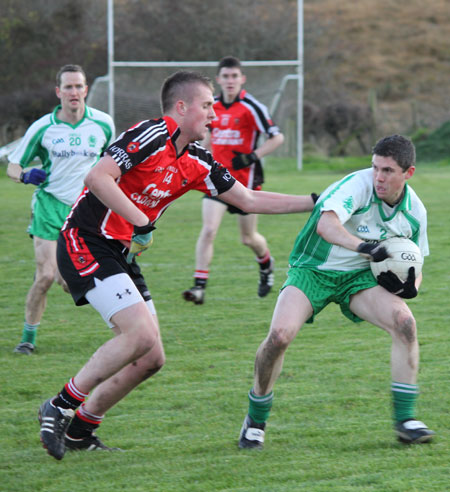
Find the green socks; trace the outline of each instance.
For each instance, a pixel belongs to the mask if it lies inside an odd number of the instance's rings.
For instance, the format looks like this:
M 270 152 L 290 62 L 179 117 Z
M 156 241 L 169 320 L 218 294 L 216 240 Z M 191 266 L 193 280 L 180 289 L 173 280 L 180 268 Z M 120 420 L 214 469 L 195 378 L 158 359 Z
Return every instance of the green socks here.
M 397 422 L 402 422 L 411 419 L 415 419 L 415 405 L 419 392 L 418 386 L 409 384 L 392 382 L 391 390 L 392 389 L 394 420 Z
M 392 382 L 393 414 L 395 422 L 402 422 L 411 419 L 415 419 L 415 405 L 419 392 L 418 385 Z M 269 416 L 273 400 L 273 391 L 266 395 L 260 396 L 255 396 L 251 389 L 248 394 L 249 402 L 249 415 L 255 423 L 265 423 Z
M 254 422 L 259 423 L 263 423 L 267 420 L 272 406 L 273 398 L 273 391 L 266 395 L 261 396 L 257 396 L 253 394 L 251 389 L 248 394 L 249 400 L 249 415 Z
M 27 342 L 32 344 L 35 345 L 36 335 L 37 337 L 37 328 L 39 327 L 40 323 L 35 324 L 33 325 L 26 322 L 25 321 L 22 336 L 21 343 Z

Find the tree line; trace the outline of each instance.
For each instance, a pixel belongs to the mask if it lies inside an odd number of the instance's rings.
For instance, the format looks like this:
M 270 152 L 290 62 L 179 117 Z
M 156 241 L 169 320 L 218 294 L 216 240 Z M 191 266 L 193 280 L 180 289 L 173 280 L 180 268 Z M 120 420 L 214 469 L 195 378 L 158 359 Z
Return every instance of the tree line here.
M 334 153 L 345 153 L 349 142 L 364 150 L 375 132 L 374 125 L 384 124 L 383 130 L 390 129 L 383 114 L 377 117 L 377 108 L 384 108 L 383 103 L 399 101 L 403 95 L 410 97 L 413 80 L 405 73 L 405 80 L 389 79 L 389 72 L 372 64 L 373 71 L 387 78 L 374 81 L 372 72 L 366 74 L 360 69 L 362 49 L 374 40 L 372 32 L 390 20 L 380 14 L 389 6 L 388 0 L 380 0 L 376 7 L 379 17 L 370 18 L 371 1 L 358 1 L 358 9 L 352 7 L 353 2 L 345 0 L 337 5 L 332 0 L 304 0 L 305 140 L 320 142 Z M 216 61 L 224 55 L 232 54 L 244 60 L 289 60 L 297 58 L 297 0 L 231 0 L 223 1 L 185 0 L 114 0 L 115 60 L 192 61 Z M 57 102 L 54 92 L 56 71 L 65 63 L 78 63 L 85 68 L 90 85 L 96 77 L 107 74 L 107 0 L 57 0 L 1 0 L 0 35 L 0 59 L 2 66 L 0 73 L 0 146 L 20 135 L 31 122 L 52 109 Z M 398 116 L 393 128 L 404 126 L 406 131 L 421 124 L 417 110 L 410 119 L 416 119 L 407 125 L 402 119 L 412 106 L 412 102 Z M 435 31 L 442 17 L 430 15 L 440 2 L 431 0 L 429 19 L 424 19 Z M 369 104 L 368 99 L 371 83 L 376 99 L 383 105 Z M 427 110 L 435 117 L 442 104 L 428 104 Z M 411 0 L 412 8 L 419 0 Z

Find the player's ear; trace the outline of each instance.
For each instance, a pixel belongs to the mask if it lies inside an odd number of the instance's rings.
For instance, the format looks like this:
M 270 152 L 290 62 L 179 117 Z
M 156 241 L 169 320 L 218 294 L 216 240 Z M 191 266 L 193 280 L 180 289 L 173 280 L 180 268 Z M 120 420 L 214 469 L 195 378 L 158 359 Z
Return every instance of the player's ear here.
M 175 107 L 176 111 L 180 116 L 184 116 L 186 112 L 186 104 L 184 101 L 180 100 L 176 102 Z
M 413 175 L 415 171 L 415 166 L 411 166 L 406 170 L 405 175 L 405 179 L 410 179 Z
M 246 75 L 242 74 L 241 77 L 241 83 L 242 85 L 246 83 Z
M 59 99 L 61 98 L 60 89 L 57 85 L 55 88 L 55 91 L 56 95 Z

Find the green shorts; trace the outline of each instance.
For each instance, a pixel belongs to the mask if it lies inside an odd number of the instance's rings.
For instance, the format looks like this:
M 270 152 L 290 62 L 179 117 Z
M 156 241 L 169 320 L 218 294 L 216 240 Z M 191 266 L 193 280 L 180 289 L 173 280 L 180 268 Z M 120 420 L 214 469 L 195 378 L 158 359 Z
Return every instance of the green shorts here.
M 63 225 L 65 220 L 71 209 L 71 206 L 64 204 L 52 195 L 41 190 L 33 195 L 32 208 L 32 215 L 30 224 L 28 228 L 28 234 L 48 240 L 57 240 L 60 230 Z
M 378 284 L 370 269 L 347 271 L 343 272 L 308 268 L 291 267 L 288 272 L 288 277 L 282 288 L 291 285 L 300 289 L 308 298 L 313 308 L 313 315 L 306 322 L 312 323 L 315 316 L 331 302 L 333 302 L 339 305 L 342 313 L 348 318 L 354 322 L 361 322 L 363 320 L 350 311 L 350 296 L 364 289 L 375 287 Z

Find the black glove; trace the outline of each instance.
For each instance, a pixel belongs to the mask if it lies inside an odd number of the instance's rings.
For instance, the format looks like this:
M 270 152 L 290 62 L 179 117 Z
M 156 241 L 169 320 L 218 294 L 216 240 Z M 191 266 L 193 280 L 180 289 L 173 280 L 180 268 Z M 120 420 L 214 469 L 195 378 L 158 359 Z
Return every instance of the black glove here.
M 380 273 L 377 278 L 378 284 L 383 287 L 390 292 L 402 298 L 408 299 L 416 297 L 418 292 L 415 286 L 415 271 L 414 267 L 410 267 L 408 271 L 408 275 L 407 279 L 404 283 L 399 279 L 397 275 L 390 271 Z
M 143 226 L 134 226 L 129 252 L 127 256 L 127 262 L 131 263 L 134 257 L 144 251 L 150 247 L 153 241 L 152 232 L 156 228 L 150 220 L 147 225 Z
M 239 170 L 248 167 L 258 160 L 258 158 L 254 152 L 250 153 L 251 154 L 246 154 L 235 151 L 232 152 L 236 155 L 232 159 L 232 166 L 234 170 Z
M 373 243 L 361 242 L 357 248 L 357 252 L 369 258 L 370 261 L 379 262 L 384 260 L 390 256 L 387 251 L 386 248 L 379 243 Z
M 47 175 L 45 171 L 41 169 L 37 168 L 32 168 L 30 171 L 26 172 L 22 172 L 20 176 L 20 181 L 24 183 L 24 184 L 28 184 L 30 183 L 36 185 L 38 185 L 45 181 Z

